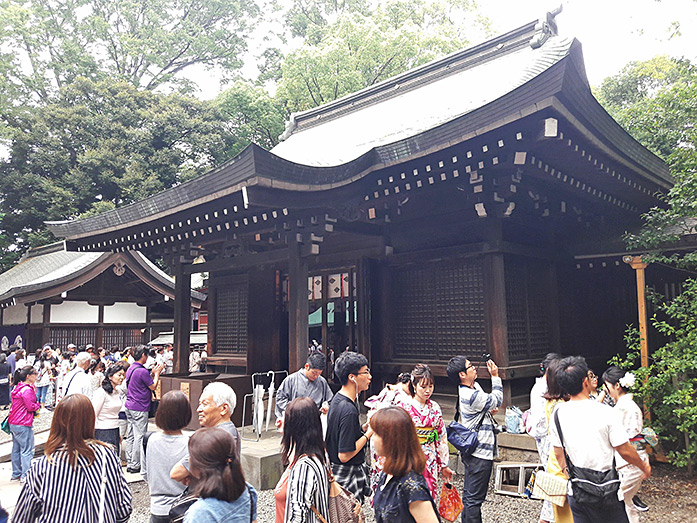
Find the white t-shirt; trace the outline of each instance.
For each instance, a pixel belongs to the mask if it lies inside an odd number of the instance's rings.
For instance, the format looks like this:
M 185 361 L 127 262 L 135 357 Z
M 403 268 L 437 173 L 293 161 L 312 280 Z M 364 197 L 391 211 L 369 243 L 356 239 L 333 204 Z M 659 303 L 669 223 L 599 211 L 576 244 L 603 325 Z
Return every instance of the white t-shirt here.
M 66 375 L 63 380 L 64 393 L 64 397 L 73 394 L 79 393 L 89 397 L 91 390 L 91 375 L 87 374 L 82 368 L 77 367 Z
M 601 471 L 609 470 L 613 463 L 614 448 L 628 442 L 627 434 L 616 412 L 610 407 L 592 400 L 569 401 L 559 405 L 555 411 L 558 415 L 567 454 L 574 466 Z M 550 439 L 553 447 L 562 447 L 553 414 L 549 421 Z

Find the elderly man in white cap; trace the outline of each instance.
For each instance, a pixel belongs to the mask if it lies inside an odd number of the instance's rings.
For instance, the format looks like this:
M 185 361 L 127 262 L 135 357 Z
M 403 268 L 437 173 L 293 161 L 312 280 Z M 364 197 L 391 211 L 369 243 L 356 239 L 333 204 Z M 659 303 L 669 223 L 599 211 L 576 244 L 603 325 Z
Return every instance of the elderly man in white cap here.
M 68 395 L 77 393 L 89 396 L 90 388 L 90 377 L 86 372 L 90 365 L 91 361 L 91 355 L 86 352 L 79 352 L 75 358 L 75 368 L 66 375 L 63 379 L 63 397 L 67 397 Z

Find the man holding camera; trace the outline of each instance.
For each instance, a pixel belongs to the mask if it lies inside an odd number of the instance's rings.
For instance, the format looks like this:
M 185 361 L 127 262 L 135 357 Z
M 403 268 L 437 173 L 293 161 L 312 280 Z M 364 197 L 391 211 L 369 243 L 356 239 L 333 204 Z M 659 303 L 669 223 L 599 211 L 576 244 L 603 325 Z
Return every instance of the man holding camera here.
M 465 478 L 462 499 L 464 506 L 461 519 L 462 523 L 482 523 L 481 506 L 485 499 L 496 453 L 496 440 L 495 425 L 492 414 L 501 406 L 503 399 L 503 390 L 502 381 L 498 374 L 498 366 L 487 356 L 486 363 L 492 382 L 492 393 L 486 394 L 477 382 L 477 368 L 464 356 L 457 356 L 451 359 L 447 366 L 447 373 L 450 379 L 458 385 L 460 423 L 467 428 L 474 429 L 478 427 L 478 446 L 470 456 L 461 456 L 465 469 Z

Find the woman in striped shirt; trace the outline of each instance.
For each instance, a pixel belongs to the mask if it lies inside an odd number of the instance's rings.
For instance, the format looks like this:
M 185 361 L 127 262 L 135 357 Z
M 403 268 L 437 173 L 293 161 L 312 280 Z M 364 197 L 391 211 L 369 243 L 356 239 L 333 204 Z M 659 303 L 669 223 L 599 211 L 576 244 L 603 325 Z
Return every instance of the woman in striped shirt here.
M 282 444 L 282 461 L 287 467 L 274 492 L 276 501 L 276 523 L 284 522 L 303 523 L 321 523 L 316 514 L 321 514 L 325 521 L 329 520 L 328 498 L 329 490 L 327 457 L 319 411 L 314 401 L 306 396 L 292 401 L 285 410 Z
M 132 509 L 132 497 L 115 453 L 106 445 L 94 439 L 95 414 L 89 398 L 80 394 L 73 394 L 63 399 L 55 410 L 48 439 L 45 445 L 44 456 L 35 462 L 27 475 L 27 480 L 21 492 L 12 521 L 18 523 L 32 522 L 45 523 L 97 523 L 103 513 L 103 523 L 125 522 L 129 519 Z

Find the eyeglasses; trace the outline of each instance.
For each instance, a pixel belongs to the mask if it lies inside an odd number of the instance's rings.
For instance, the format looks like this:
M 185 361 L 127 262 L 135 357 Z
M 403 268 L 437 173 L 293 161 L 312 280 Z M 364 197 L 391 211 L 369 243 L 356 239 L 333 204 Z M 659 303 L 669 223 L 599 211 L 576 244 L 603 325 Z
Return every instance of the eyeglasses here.
M 467 365 L 464 370 L 465 373 L 468 372 L 469 369 L 473 369 L 477 368 L 473 365 Z
M 368 370 L 362 372 L 358 372 L 357 375 L 370 375 L 371 373 L 370 369 L 366 369 Z

